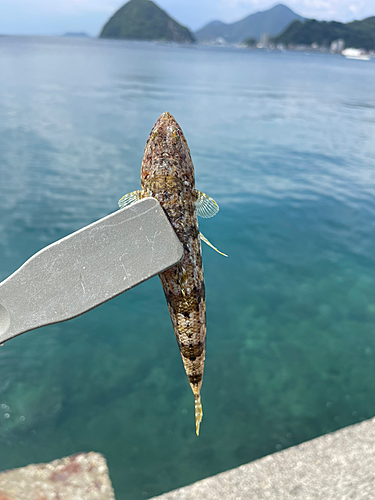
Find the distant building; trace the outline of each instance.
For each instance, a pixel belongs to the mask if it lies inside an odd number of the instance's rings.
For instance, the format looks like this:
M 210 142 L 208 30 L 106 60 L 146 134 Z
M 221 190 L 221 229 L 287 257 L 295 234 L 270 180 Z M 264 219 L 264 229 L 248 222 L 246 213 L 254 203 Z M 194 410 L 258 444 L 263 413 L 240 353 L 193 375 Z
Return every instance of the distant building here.
M 222 37 L 217 37 L 215 40 L 215 44 L 218 45 L 223 46 L 227 45 L 227 41 Z
M 345 43 L 343 39 L 338 39 L 333 41 L 332 42 L 330 48 L 330 52 L 336 54 L 341 54 L 345 47 Z
M 260 38 L 260 42 L 257 45 L 258 48 L 268 48 L 269 44 L 269 37 L 268 33 L 263 33 Z

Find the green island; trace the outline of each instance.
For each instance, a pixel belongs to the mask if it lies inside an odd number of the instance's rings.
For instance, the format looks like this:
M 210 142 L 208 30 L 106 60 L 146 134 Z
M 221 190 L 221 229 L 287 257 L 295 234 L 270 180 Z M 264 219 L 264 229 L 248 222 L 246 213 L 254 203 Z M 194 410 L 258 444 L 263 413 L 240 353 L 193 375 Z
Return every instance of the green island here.
M 375 50 L 375 16 L 359 21 L 354 21 L 346 24 L 334 21 L 330 22 L 313 20 L 299 21 L 295 21 L 280 35 L 271 39 L 274 44 L 283 44 L 287 46 L 309 45 L 316 44 L 320 46 L 329 46 L 334 40 L 341 39 L 345 42 L 345 47 L 361 48 L 367 50 Z
M 150 0 L 131 0 L 121 7 L 108 21 L 104 26 L 99 36 L 101 38 L 154 41 L 161 41 L 183 43 L 193 43 L 195 40 L 189 29 L 181 25 L 173 19 L 164 11 L 158 7 L 155 3 Z

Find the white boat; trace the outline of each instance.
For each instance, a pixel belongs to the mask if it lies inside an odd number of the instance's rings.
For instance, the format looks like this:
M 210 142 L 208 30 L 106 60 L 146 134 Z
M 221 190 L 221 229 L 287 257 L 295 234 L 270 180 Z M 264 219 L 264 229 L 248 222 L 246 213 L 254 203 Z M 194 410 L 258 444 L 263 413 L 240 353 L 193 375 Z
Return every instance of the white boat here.
M 348 59 L 364 60 L 368 61 L 371 57 L 362 49 L 348 48 L 343 50 L 341 53 L 343 55 Z

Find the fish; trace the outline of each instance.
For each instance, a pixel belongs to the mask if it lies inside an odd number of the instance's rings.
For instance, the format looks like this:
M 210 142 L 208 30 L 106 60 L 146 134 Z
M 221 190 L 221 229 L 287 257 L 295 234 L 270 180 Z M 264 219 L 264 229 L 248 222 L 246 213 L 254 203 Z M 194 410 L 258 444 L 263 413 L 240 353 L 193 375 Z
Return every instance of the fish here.
M 152 129 L 147 140 L 141 167 L 141 190 L 131 192 L 123 196 L 118 202 L 120 209 L 148 196 L 158 200 L 184 248 L 182 260 L 177 264 L 159 275 L 167 302 L 171 319 L 186 375 L 195 398 L 195 419 L 196 433 L 198 437 L 203 414 L 200 393 L 203 377 L 206 348 L 206 311 L 205 288 L 202 260 L 201 241 L 206 243 L 222 255 L 226 256 L 210 243 L 199 230 L 197 215 L 206 218 L 213 217 L 220 210 L 215 200 L 204 193 L 195 189 L 195 181 L 194 168 L 189 147 L 181 128 L 169 112 L 164 112 L 158 119 Z

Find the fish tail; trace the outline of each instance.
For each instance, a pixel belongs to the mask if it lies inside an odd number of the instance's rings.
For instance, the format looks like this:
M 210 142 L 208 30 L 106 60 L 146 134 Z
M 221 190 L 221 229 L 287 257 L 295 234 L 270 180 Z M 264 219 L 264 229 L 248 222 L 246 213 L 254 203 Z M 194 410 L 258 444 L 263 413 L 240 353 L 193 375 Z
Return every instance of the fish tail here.
M 201 423 L 203 415 L 203 412 L 201 402 L 200 394 L 195 394 L 195 417 L 196 431 L 196 435 L 199 436 L 200 423 Z

